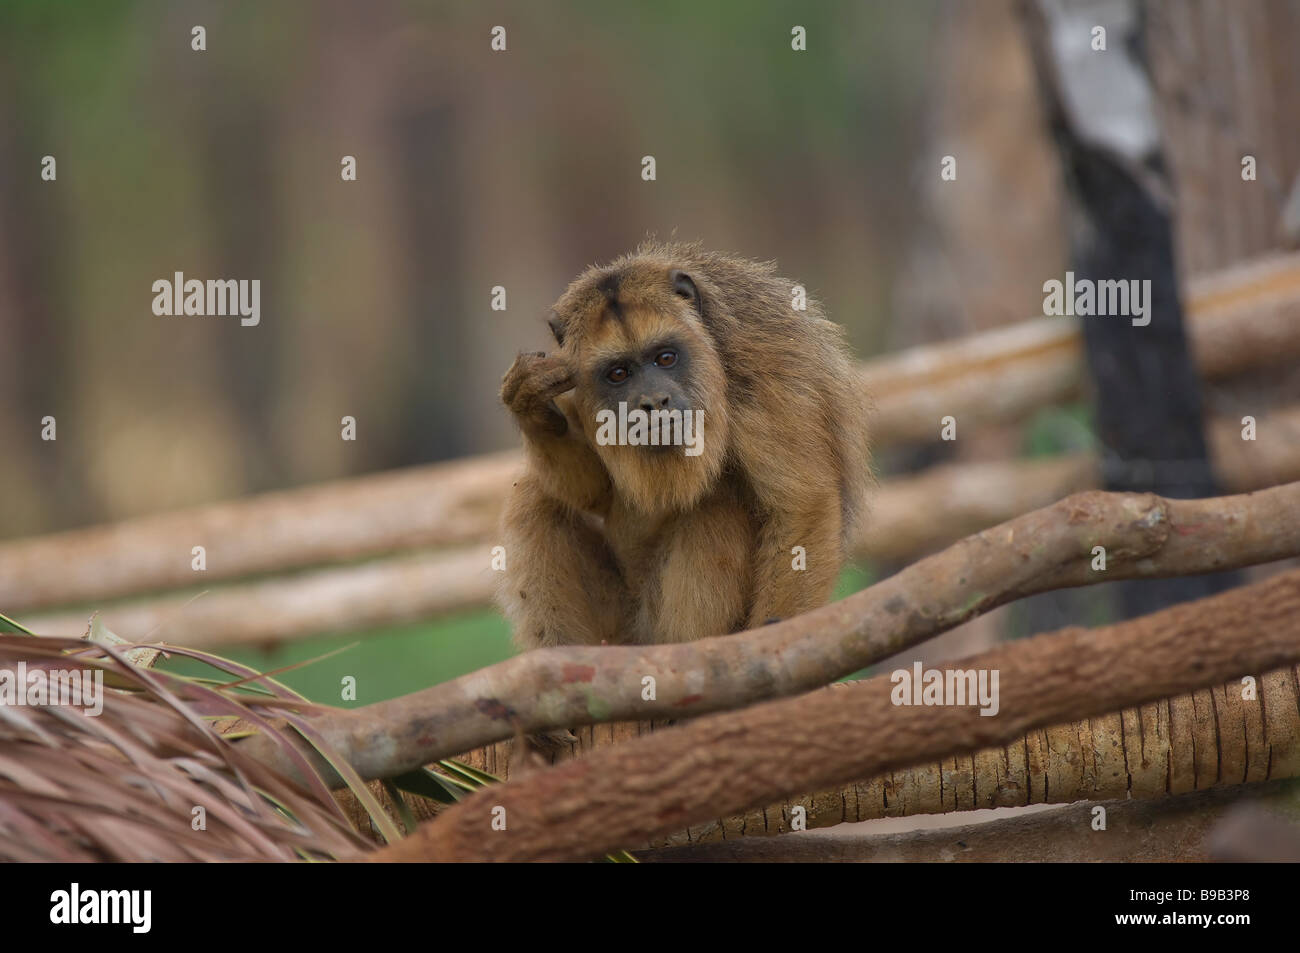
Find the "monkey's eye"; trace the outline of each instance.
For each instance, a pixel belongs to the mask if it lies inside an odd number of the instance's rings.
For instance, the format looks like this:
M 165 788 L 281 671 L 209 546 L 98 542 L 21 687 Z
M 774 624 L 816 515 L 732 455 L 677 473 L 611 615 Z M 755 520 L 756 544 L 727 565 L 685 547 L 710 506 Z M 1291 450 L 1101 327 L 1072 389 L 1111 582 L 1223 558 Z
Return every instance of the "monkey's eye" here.
M 618 384 L 624 382 L 628 376 L 628 372 L 626 366 L 618 365 L 606 372 L 606 379 L 611 383 Z
M 670 349 L 665 349 L 656 356 L 654 363 L 661 368 L 669 368 L 675 365 L 677 361 L 677 353 Z

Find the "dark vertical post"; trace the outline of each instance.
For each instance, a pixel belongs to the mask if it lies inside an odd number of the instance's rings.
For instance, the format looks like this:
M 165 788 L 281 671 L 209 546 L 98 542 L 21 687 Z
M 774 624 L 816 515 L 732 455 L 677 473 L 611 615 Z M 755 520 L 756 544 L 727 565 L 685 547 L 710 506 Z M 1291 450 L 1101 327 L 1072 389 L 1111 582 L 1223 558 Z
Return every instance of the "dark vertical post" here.
M 1144 24 L 1138 0 L 1119 5 L 1082 0 L 1067 4 L 1039 0 L 1026 6 L 1029 35 L 1048 120 L 1065 172 L 1072 267 L 1076 281 L 1149 280 L 1149 323 L 1137 324 L 1128 316 L 1098 315 L 1080 317 L 1094 395 L 1095 417 L 1106 489 L 1188 498 L 1218 494 L 1204 435 L 1200 382 L 1188 348 L 1176 271 L 1170 185 L 1161 145 L 1145 51 Z M 1212 576 L 1115 583 L 1119 615 L 1125 618 L 1221 590 L 1234 583 L 1231 573 Z

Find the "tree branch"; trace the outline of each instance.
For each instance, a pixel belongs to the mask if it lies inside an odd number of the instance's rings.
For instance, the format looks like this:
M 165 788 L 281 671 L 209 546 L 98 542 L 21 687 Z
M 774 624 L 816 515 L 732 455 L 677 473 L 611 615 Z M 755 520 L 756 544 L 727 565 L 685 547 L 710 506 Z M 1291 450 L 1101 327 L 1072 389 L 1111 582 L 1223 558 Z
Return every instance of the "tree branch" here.
M 320 717 L 319 730 L 364 778 L 388 777 L 516 734 L 609 721 L 683 717 L 736 708 L 760 699 L 791 695 L 827 684 L 1005 603 L 1037 592 L 1123 578 L 1146 578 L 1216 571 L 1300 555 L 1300 482 L 1252 494 L 1204 500 L 1166 500 L 1150 495 L 1082 493 L 968 538 L 840 602 L 758 630 L 678 645 L 575 647 L 539 649 L 404 697 Z M 277 749 L 255 736 L 242 741 L 273 762 L 283 760 Z M 1094 546 L 1106 547 L 1105 572 L 1091 569 Z M 656 701 L 642 699 L 645 678 L 654 678 Z
M 581 860 L 806 789 L 832 786 L 910 764 L 1008 741 L 1032 728 L 1108 712 L 1236 676 L 1291 665 L 1300 657 L 1300 570 L 1118 625 L 1089 630 L 1074 628 L 1013 643 L 951 666 L 1000 672 L 1000 713 L 983 718 L 975 707 L 893 705 L 891 679 L 881 677 L 693 721 L 680 727 L 621 744 L 471 795 L 408 838 L 372 855 L 374 860 Z M 493 830 L 494 811 L 504 810 L 506 831 Z

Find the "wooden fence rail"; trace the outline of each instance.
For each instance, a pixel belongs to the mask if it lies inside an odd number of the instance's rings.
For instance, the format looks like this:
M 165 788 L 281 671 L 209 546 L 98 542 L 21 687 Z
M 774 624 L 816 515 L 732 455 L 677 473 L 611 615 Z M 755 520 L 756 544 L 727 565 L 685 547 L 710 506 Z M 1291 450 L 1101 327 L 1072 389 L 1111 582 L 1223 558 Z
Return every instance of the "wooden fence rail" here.
M 485 604 L 493 584 L 488 559 L 502 500 L 520 461 L 516 451 L 267 494 L 48 536 L 0 542 L 0 609 L 20 615 L 45 632 L 73 634 L 84 628 L 86 612 L 41 613 L 58 606 L 93 606 L 137 596 L 109 610 L 108 624 L 138 637 L 163 625 L 166 638 L 202 644 L 293 638 L 328 629 L 399 622 Z M 1078 394 L 1082 375 L 1078 325 L 1070 319 L 1046 318 L 945 344 L 914 349 L 862 365 L 877 406 L 873 429 L 877 447 L 935 437 L 942 415 L 957 415 L 966 434 L 981 423 L 1009 421 Z M 1045 460 L 951 465 L 884 484 L 858 555 L 889 561 L 904 561 L 967 534 L 1096 483 L 1096 461 L 1085 455 Z M 1189 288 L 1189 325 L 1199 367 L 1207 379 L 1300 359 L 1300 253 L 1251 262 L 1195 282 Z M 1258 441 L 1240 441 L 1237 420 L 1214 421 L 1210 439 L 1227 489 L 1238 492 L 1297 479 L 1300 449 L 1300 411 L 1286 411 L 1261 421 Z M 207 570 L 201 574 L 191 569 L 192 547 L 205 547 Z M 214 583 L 233 583 L 189 605 L 193 595 Z M 257 579 L 300 569 L 297 575 Z

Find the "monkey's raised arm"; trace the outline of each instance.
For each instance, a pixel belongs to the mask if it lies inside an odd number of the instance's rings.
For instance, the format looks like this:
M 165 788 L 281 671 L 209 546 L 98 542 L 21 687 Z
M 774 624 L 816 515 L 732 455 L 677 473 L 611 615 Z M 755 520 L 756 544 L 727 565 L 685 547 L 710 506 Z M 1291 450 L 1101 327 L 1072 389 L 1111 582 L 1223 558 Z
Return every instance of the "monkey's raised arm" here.
M 514 415 L 524 436 L 525 448 L 540 490 L 554 499 L 580 510 L 602 514 L 607 509 L 611 494 L 611 482 L 608 472 L 581 430 L 556 404 L 573 386 L 573 370 L 565 356 L 536 353 L 521 353 L 503 378 L 501 398 Z

